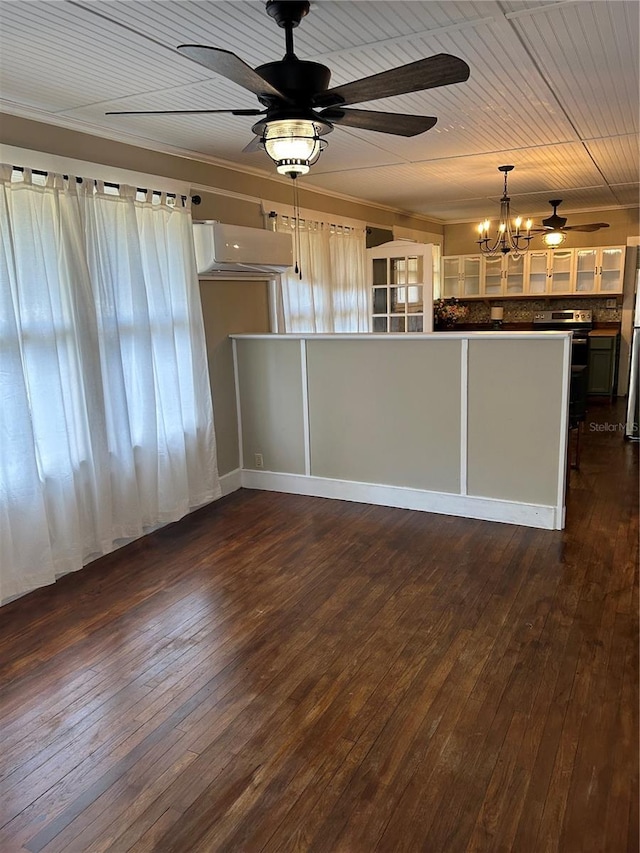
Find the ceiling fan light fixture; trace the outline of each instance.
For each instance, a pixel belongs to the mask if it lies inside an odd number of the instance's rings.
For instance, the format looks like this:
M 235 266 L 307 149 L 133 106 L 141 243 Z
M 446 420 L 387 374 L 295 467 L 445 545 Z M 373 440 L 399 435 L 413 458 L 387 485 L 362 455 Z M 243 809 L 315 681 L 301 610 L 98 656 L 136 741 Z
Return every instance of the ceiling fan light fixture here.
M 513 170 L 514 165 L 505 165 L 497 168 L 504 173 L 504 188 L 502 197 L 500 201 L 500 220 L 495 238 L 489 238 L 490 219 L 484 220 L 478 227 L 479 238 L 477 242 L 482 253 L 491 256 L 512 253 L 516 259 L 526 252 L 533 237 L 531 233 L 532 221 L 528 218 L 524 224 L 524 231 L 522 217 L 518 216 L 511 223 L 510 201 L 507 188 L 507 177 L 509 172 Z
M 294 177 L 308 173 L 310 168 L 318 159 L 327 144 L 321 137 L 332 130 L 331 124 L 304 119 L 280 119 L 262 123 L 262 132 L 261 141 L 266 152 L 276 165 L 278 173 Z
M 551 231 L 544 234 L 543 241 L 547 247 L 551 248 L 555 248 L 559 246 L 564 242 L 566 238 L 566 234 L 561 231 Z

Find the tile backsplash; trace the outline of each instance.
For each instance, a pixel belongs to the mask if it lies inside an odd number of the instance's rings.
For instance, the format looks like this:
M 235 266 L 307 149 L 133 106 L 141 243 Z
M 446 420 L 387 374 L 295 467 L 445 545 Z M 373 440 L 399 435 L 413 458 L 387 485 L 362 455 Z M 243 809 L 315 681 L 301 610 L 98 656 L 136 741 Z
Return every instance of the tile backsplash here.
M 621 322 L 622 316 L 621 304 L 617 303 L 616 309 L 606 307 L 607 298 L 584 298 L 574 299 L 568 297 L 564 299 L 506 299 L 502 300 L 498 299 L 482 301 L 474 300 L 459 300 L 469 308 L 469 314 L 466 323 L 490 323 L 490 305 L 501 305 L 504 310 L 504 322 L 532 322 L 534 313 L 545 310 L 582 309 L 592 311 L 594 322 Z

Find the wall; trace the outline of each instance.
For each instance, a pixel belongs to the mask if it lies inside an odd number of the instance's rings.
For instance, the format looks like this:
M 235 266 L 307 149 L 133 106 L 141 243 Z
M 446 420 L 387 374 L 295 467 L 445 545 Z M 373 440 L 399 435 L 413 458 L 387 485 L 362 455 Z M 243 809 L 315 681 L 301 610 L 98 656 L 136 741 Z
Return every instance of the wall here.
M 225 280 L 200 280 L 200 288 L 213 402 L 219 473 L 223 475 L 239 468 L 239 450 L 232 348 L 229 335 L 235 332 L 254 333 L 269 333 L 269 308 L 266 282 Z

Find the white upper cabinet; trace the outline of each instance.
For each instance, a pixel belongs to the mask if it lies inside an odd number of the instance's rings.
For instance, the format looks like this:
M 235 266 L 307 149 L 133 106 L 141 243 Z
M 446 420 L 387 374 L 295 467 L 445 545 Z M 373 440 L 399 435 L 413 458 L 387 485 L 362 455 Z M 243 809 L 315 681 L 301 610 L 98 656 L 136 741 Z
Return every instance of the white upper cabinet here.
M 552 295 L 568 294 L 573 292 L 574 272 L 574 258 L 572 249 L 545 249 L 543 250 L 531 250 L 525 257 L 525 292 L 530 295 Z
M 511 253 L 494 256 L 482 256 L 482 270 L 480 286 L 480 295 L 489 298 L 523 295 L 525 286 L 525 255 L 516 257 Z
M 572 293 L 574 288 L 574 250 L 570 249 L 553 249 L 549 251 L 549 273 L 548 292 L 555 294 L 563 294 Z
M 480 294 L 480 273 L 481 269 L 480 256 L 471 255 L 462 257 L 462 279 L 461 296 L 466 297 L 476 296 Z
M 480 276 L 481 260 L 480 255 L 461 255 L 457 256 L 442 257 L 442 298 L 452 297 L 469 298 L 481 296 L 480 283 Z
M 488 297 L 498 297 L 503 295 L 503 289 L 504 255 L 500 254 L 495 256 L 483 256 L 482 261 L 482 270 L 481 295 Z
M 532 250 L 527 253 L 525 264 L 526 268 L 526 292 L 532 295 L 547 293 L 547 286 L 549 275 L 549 250 Z
M 576 264 L 575 293 L 620 293 L 623 289 L 623 277 L 625 246 L 583 249 L 575 249 Z
M 625 246 L 612 246 L 577 249 L 532 249 L 516 260 L 512 254 L 493 256 L 476 256 L 468 255 L 443 257 L 443 297 L 456 296 L 462 298 L 486 298 L 580 294 L 622 294 Z
M 505 257 L 504 270 L 504 293 L 508 296 L 515 296 L 524 294 L 525 290 L 525 263 L 526 255 L 522 255 L 517 258 L 510 253 Z

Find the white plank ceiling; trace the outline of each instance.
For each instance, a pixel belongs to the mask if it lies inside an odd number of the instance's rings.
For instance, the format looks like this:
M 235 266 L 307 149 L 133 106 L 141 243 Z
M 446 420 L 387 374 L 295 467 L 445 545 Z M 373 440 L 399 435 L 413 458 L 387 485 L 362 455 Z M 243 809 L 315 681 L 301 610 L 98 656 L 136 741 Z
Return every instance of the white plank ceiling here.
M 496 212 L 502 190 L 501 163 L 516 165 L 508 182 L 514 210 L 528 214 L 549 215 L 548 198 L 563 198 L 562 213 L 639 205 L 639 3 L 635 0 L 448 0 L 444 2 L 391 0 L 317 0 L 295 33 L 296 55 L 330 66 L 333 86 L 441 52 L 454 54 L 467 61 L 472 71 L 467 83 L 356 105 L 364 108 L 438 116 L 437 126 L 426 134 L 410 139 L 339 127 L 328 137 L 328 147 L 305 181 L 311 186 L 451 222 L 473 220 Z M 284 33 L 265 12 L 262 0 L 15 0 L 1 3 L 0 110 L 158 149 L 177 151 L 275 173 L 265 153 L 242 154 L 255 119 L 220 115 L 123 117 L 105 116 L 107 110 L 144 110 L 249 108 L 258 106 L 255 96 L 176 53 L 175 46 L 185 43 L 207 44 L 233 51 L 253 67 L 283 57 Z

